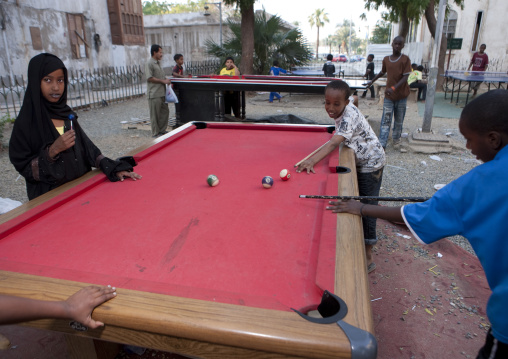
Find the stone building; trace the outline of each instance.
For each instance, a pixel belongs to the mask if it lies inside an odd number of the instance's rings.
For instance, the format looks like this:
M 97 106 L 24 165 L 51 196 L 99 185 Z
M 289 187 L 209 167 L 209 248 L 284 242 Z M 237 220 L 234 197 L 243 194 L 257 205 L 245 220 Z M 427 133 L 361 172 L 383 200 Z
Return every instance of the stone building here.
M 463 10 L 452 1 L 448 1 L 450 10 L 443 26 L 443 31 L 448 39 L 457 38 L 462 39 L 461 50 L 451 50 L 449 70 L 466 70 L 474 52 L 478 51 L 481 44 L 485 43 L 487 47 L 486 52 L 489 56 L 489 66 L 488 71 L 504 72 L 508 71 L 508 40 L 508 29 L 504 25 L 506 20 L 504 18 L 508 12 L 508 0 L 464 0 Z M 415 43 L 423 44 L 421 56 L 424 64 L 430 63 L 432 58 L 433 42 L 424 16 L 418 24 L 411 23 L 410 32 L 406 41 L 408 44 Z M 448 66 L 449 50 L 446 52 L 445 70 Z M 398 26 L 395 25 L 392 33 L 398 33 Z
M 68 68 L 77 70 L 103 67 L 142 64 L 149 55 L 145 41 L 141 0 L 82 0 L 78 1 L 58 0 L 2 0 L 0 4 L 0 41 L 2 50 L 0 54 L 0 76 L 26 75 L 28 63 L 33 56 L 43 52 L 53 53 L 62 59 Z

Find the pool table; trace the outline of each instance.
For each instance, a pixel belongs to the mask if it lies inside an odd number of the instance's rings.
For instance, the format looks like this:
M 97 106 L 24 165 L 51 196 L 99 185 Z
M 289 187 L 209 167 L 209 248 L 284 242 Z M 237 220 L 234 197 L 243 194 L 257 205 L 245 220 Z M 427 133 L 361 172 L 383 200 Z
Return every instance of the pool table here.
M 66 320 L 41 320 L 27 323 L 33 327 L 73 334 L 67 337 L 80 343 L 79 353 L 97 350 L 97 343 L 109 342 L 130 344 L 202 358 L 375 358 L 377 347 L 373 334 L 372 316 L 360 217 L 348 214 L 334 214 L 325 210 L 327 202 L 319 199 L 301 199 L 298 195 L 358 195 L 353 151 L 345 147 L 316 166 L 316 174 L 295 173 L 292 166 L 331 138 L 334 127 L 316 125 L 254 124 L 190 122 L 133 153 L 142 180 L 111 183 L 97 170 L 43 195 L 0 217 L 0 293 L 47 300 L 63 299 L 88 284 L 110 284 L 117 287 L 118 296 L 94 310 L 93 317 L 106 323 L 102 329 L 79 331 Z M 262 186 L 263 176 L 271 176 L 275 183 L 269 190 Z M 213 188 L 206 183 L 210 173 L 219 177 L 219 184 Z M 289 169 L 292 175 L 288 182 L 278 178 L 281 169 Z M 317 305 L 324 318 L 315 318 Z
M 176 125 L 183 125 L 187 119 L 197 119 L 205 121 L 224 121 L 225 114 L 224 105 L 224 91 L 240 91 L 240 106 L 241 118 L 246 119 L 245 91 L 261 91 L 318 94 L 324 95 L 325 87 L 333 79 L 322 77 L 296 76 L 268 76 L 264 75 L 218 76 L 201 76 L 190 78 L 172 78 L 171 81 L 180 103 L 176 104 Z M 341 79 L 346 81 L 351 88 L 356 90 L 367 88 L 362 84 L 366 81 L 360 79 Z

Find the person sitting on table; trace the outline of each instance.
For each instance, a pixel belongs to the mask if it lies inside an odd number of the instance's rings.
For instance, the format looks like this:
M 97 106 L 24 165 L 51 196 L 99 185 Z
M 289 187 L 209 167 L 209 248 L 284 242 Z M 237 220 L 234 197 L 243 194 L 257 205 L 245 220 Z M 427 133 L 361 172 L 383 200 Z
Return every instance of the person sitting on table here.
M 368 122 L 357 107 L 353 105 L 353 99 L 351 95 L 351 90 L 345 81 L 333 80 L 327 86 L 325 92 L 325 108 L 329 116 L 335 120 L 335 133 L 327 144 L 314 155 L 298 165 L 296 170 L 297 174 L 303 171 L 315 173 L 314 166 L 336 149 L 342 143 L 354 150 L 356 159 L 359 196 L 378 196 L 381 186 L 383 170 L 386 162 L 385 153 L 376 135 Z M 376 218 L 364 216 L 363 221 L 363 229 L 369 273 L 376 269 L 376 265 L 372 260 L 372 247 L 377 243 L 376 226 Z M 365 203 L 377 204 L 377 201 L 365 201 Z
M 32 58 L 29 63 L 28 70 L 28 83 L 22 106 L 14 124 L 9 144 L 9 156 L 11 162 L 19 173 L 25 178 L 28 198 L 31 200 L 47 192 L 79 177 L 90 171 L 92 167 L 101 168 L 111 182 L 122 181 L 126 178 L 130 178 L 134 180 L 141 179 L 140 175 L 132 171 L 133 167 L 129 163 L 122 161 L 114 161 L 102 155 L 100 151 L 87 136 L 78 123 L 76 114 L 67 104 L 67 90 L 68 82 L 67 69 L 61 60 L 53 54 L 42 53 Z
M 225 114 L 231 115 L 232 110 L 236 118 L 241 118 L 240 111 L 240 93 L 237 91 L 224 91 L 224 96 Z M 225 67 L 220 70 L 220 75 L 235 76 L 240 76 L 240 70 L 236 66 L 232 57 L 227 57 L 225 63 Z
M 508 90 L 495 90 L 484 94 L 466 105 L 461 114 L 458 125 L 460 131 L 466 140 L 466 147 L 483 163 L 439 190 L 427 202 L 410 204 L 400 207 L 386 207 L 360 203 L 356 201 L 331 201 L 328 209 L 335 213 L 348 213 L 379 218 L 395 222 L 404 222 L 419 241 L 425 244 L 429 244 L 448 236 L 461 235 L 468 239 L 482 265 L 492 293 L 487 304 L 487 315 L 491 323 L 484 346 L 480 349 L 477 359 L 489 358 L 494 359 L 508 358 L 508 313 L 506 309 L 508 297 L 508 249 L 505 226 L 508 215 L 508 188 L 506 181 L 508 174 Z
M 270 75 L 275 76 L 279 76 L 282 72 L 282 74 L 286 74 L 288 72 L 284 69 L 279 68 L 279 63 L 277 60 L 273 60 L 273 65 L 270 70 Z M 269 102 L 272 103 L 275 96 L 279 101 L 283 97 L 276 92 L 270 92 L 269 98 Z
M 410 88 L 417 88 L 418 92 L 417 101 L 420 101 L 425 102 L 426 98 L 427 86 L 427 84 L 423 82 L 423 77 L 422 72 L 419 71 L 418 68 L 417 64 L 413 63 L 411 66 L 413 71 L 409 74 L 408 79 L 408 83 Z
M 80 290 L 68 298 L 64 301 L 50 301 L 30 299 L 0 294 L 0 325 L 12 324 L 41 319 L 71 319 L 93 329 L 104 326 L 103 322 L 93 320 L 91 316 L 94 308 L 115 297 L 116 293 L 115 287 L 107 286 L 88 286 Z

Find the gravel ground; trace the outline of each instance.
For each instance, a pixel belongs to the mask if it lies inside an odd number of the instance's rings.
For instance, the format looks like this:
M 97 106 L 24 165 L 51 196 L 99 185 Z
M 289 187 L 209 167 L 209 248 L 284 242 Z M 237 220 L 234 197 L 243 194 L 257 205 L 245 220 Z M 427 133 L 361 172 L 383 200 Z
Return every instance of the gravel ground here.
M 434 118 L 432 122 L 432 128 L 435 134 L 449 134 L 457 145 L 452 153 L 436 154 L 442 161 L 431 159 L 429 154 L 422 154 L 409 152 L 403 153 L 394 150 L 389 142 L 386 152 L 387 156 L 387 165 L 384 171 L 381 196 L 432 196 L 435 191 L 434 184 L 446 184 L 477 166 L 479 162 L 465 148 L 465 142 L 458 130 L 458 119 Z M 116 158 L 152 141 L 150 130 L 122 129 L 120 122 L 134 118 L 146 119 L 149 112 L 146 97 L 138 98 L 87 111 L 78 110 L 80 123 L 88 135 L 107 157 Z M 257 119 L 271 115 L 291 114 L 323 124 L 335 124 L 324 111 L 323 95 L 299 95 L 283 93 L 284 97 L 280 102 L 268 103 L 268 93 L 248 93 L 247 98 L 247 118 Z M 7 147 L 11 130 L 11 124 L 5 128 L 3 141 L 4 149 L 0 154 L 0 197 L 27 202 L 25 183 L 9 161 Z M 378 100 L 360 99 L 359 109 L 367 116 L 374 130 L 378 130 L 383 105 L 378 105 Z M 423 120 L 418 114 L 417 104 L 408 102 L 408 108 L 406 113 L 403 132 L 412 133 L 422 126 Z M 455 236 L 450 239 L 473 254 L 470 244 L 463 237 Z M 170 106 L 171 116 L 174 117 L 174 107 Z M 388 202 L 384 205 L 396 205 L 400 203 Z

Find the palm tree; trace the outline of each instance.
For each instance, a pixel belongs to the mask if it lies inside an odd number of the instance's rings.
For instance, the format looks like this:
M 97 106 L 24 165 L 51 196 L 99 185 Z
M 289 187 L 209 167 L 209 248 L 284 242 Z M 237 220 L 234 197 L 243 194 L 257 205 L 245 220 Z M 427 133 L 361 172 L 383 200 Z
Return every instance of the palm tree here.
M 332 48 L 334 48 L 338 46 L 338 42 L 336 37 L 333 35 L 328 35 L 328 36 L 325 40 L 325 45 L 329 46 L 329 52 L 331 55 L 332 51 Z
M 315 25 L 317 28 L 317 32 L 316 53 L 316 58 L 318 58 L 319 40 L 319 28 L 323 26 L 324 26 L 325 22 L 329 22 L 328 15 L 327 17 L 328 14 L 324 12 L 324 9 L 316 9 L 314 13 L 308 17 L 309 23 L 311 27 L 311 28 Z
M 255 19 L 254 4 L 256 0 L 224 0 L 224 3 L 228 5 L 236 5 L 241 14 L 241 24 L 242 54 L 242 65 L 240 68 L 242 73 L 247 74 L 251 74 L 253 70 L 253 52 L 255 44 L 254 41 L 254 25 Z
M 253 74 L 268 74 L 273 61 L 278 59 L 280 68 L 288 68 L 303 65 L 309 62 L 311 58 L 311 52 L 306 40 L 299 29 L 283 30 L 283 22 L 281 18 L 277 16 L 273 16 L 268 19 L 264 11 L 255 15 L 254 30 L 254 35 Z M 230 28 L 232 36 L 223 42 L 223 47 L 211 40 L 207 40 L 205 44 L 209 55 L 213 55 L 223 60 L 228 56 L 232 56 L 243 61 L 242 50 L 242 38 L 241 23 L 234 19 L 229 18 L 226 22 L 226 26 Z
M 354 29 L 354 23 L 353 23 L 348 19 L 344 19 L 342 23 L 336 25 L 336 29 L 337 29 L 334 35 L 340 45 L 341 43 L 345 50 L 344 52 L 350 54 L 351 50 L 348 45 L 348 41 L 350 37 L 350 29 L 351 31 L 351 35 L 352 37 L 356 37 L 356 33 Z

